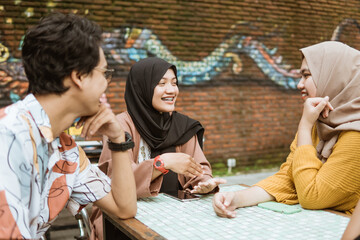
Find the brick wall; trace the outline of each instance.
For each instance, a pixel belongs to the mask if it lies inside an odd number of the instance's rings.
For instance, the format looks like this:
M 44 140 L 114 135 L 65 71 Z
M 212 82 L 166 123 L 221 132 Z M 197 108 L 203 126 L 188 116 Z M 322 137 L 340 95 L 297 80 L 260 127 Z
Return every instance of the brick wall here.
M 298 1 L 294 0 L 264 1 L 244 0 L 246 1 L 214 0 L 182 1 L 169 0 L 157 1 L 78 0 L 72 1 L 59 0 L 55 1 L 0 1 L 0 71 L 0 104 L 5 105 L 12 101 L 10 94 L 23 96 L 26 83 L 16 60 L 20 58 L 21 39 L 28 27 L 36 23 L 40 17 L 53 11 L 72 12 L 86 16 L 100 24 L 109 35 L 114 36 L 120 32 L 119 43 L 106 49 L 108 61 L 117 71 L 116 77 L 109 87 L 106 97 L 117 114 L 125 110 L 123 98 L 126 76 L 131 65 L 141 53 L 150 56 L 160 54 L 166 58 L 175 59 L 176 64 L 188 66 L 196 72 L 200 71 L 200 65 L 210 56 L 215 56 L 218 60 L 210 60 L 215 67 L 204 75 L 196 75 L 184 80 L 180 87 L 180 95 L 177 105 L 177 110 L 200 121 L 205 126 L 205 154 L 211 162 L 225 161 L 226 158 L 235 157 L 239 165 L 261 165 L 283 161 L 287 154 L 289 145 L 293 139 L 302 110 L 300 95 L 292 85 L 287 85 L 286 81 L 296 80 L 296 74 L 292 71 L 300 66 L 300 57 L 298 49 L 324 40 L 340 40 L 360 50 L 359 23 L 360 19 L 359 2 L 355 0 L 343 1 Z M 161 43 L 159 48 L 154 50 L 129 44 L 137 40 L 148 41 L 155 39 Z M 134 33 L 145 33 L 148 29 L 151 36 L 144 40 Z M 130 46 L 138 52 L 132 56 L 129 50 Z M 10 54 L 7 58 L 5 47 Z M 277 81 L 284 76 L 284 81 Z M 130 31 L 130 36 L 124 37 Z M 210 76 L 207 81 L 204 76 Z

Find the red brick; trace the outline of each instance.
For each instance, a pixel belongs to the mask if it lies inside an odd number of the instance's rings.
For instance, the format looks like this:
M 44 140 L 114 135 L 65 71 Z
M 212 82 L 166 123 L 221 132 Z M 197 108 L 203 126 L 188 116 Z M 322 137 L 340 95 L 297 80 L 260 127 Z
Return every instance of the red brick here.
M 210 81 L 192 86 L 180 86 L 180 94 L 176 109 L 202 122 L 205 128 L 205 154 L 210 161 L 221 161 L 229 157 L 237 157 L 239 164 L 247 165 L 256 164 L 256 157 L 267 156 L 268 161 L 282 161 L 295 134 L 302 109 L 302 104 L 298 92 L 284 89 L 269 80 L 249 56 L 233 48 L 235 44 L 226 39 L 235 36 L 249 36 L 271 49 L 278 48 L 276 56 L 283 56 L 283 62 L 291 68 L 298 68 L 301 62 L 298 49 L 322 41 L 330 39 L 335 29 L 342 20 L 350 17 L 360 22 L 360 14 L 357 10 L 358 2 L 354 0 L 344 1 L 327 0 L 311 1 L 297 0 L 275 1 L 260 1 L 210 0 L 188 1 L 165 0 L 160 2 L 149 0 L 136 1 L 86 0 L 67 1 L 57 1 L 54 10 L 66 13 L 77 9 L 79 14 L 83 14 L 85 9 L 89 10 L 88 17 L 97 22 L 108 31 L 125 25 L 142 28 L 149 28 L 176 57 L 183 61 L 201 61 L 224 42 L 234 45 L 228 52 L 234 52 L 243 65 L 242 74 L 236 75 L 232 71 L 233 62 L 219 75 Z M 27 29 L 50 11 L 45 2 L 24 0 L 17 6 L 13 1 L 4 1 L 3 5 L 5 10 L 0 12 L 1 19 L 0 28 L 0 42 L 9 48 L 15 57 L 20 57 L 19 42 Z M 124 93 L 126 77 L 113 80 L 107 91 L 108 101 L 116 114 L 125 110 Z M 341 40 L 352 46 L 360 49 L 358 29 L 352 25 L 342 30 Z M 34 16 L 27 19 L 23 13 L 29 7 L 34 7 Z M 120 66 L 125 77 L 130 65 Z M 5 24 L 6 18 L 12 18 L 13 24 Z

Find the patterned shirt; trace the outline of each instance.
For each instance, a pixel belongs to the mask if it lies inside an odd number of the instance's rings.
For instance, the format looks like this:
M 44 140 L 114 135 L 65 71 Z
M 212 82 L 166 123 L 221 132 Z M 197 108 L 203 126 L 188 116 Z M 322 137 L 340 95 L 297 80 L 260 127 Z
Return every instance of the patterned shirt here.
M 72 137 L 64 133 L 57 138 L 53 139 L 49 118 L 42 107 L 33 95 L 29 94 L 25 99 L 0 110 L 0 239 L 19 238 L 40 238 L 46 231 L 62 209 L 66 207 L 74 214 L 87 204 L 101 199 L 111 191 L 110 179 L 97 168 L 90 163 L 84 152 L 75 142 Z

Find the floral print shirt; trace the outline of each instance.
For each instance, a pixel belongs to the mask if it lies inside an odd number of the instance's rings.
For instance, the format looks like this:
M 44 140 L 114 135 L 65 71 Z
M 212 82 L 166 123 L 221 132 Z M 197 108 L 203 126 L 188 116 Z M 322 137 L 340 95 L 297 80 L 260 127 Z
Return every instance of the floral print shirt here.
M 33 95 L 29 94 L 25 99 L 0 110 L 0 239 L 27 238 L 38 239 L 45 233 L 62 209 L 66 207 L 74 214 L 81 210 L 86 204 L 97 201 L 107 195 L 111 190 L 109 178 L 96 167 L 92 165 L 81 148 L 75 142 L 71 136 L 63 133 L 57 138 L 53 139 L 49 118 L 40 104 Z

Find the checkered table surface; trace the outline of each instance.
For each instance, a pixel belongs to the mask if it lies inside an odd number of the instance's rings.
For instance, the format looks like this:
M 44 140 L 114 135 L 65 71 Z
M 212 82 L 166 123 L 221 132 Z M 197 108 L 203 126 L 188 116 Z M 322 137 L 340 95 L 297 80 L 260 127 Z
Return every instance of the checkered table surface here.
M 304 239 L 308 240 L 315 239 L 340 239 L 349 221 L 349 218 L 324 211 L 318 210 L 308 210 L 302 209 L 302 212 L 291 214 L 284 214 L 260 208 L 256 206 L 237 209 L 237 217 L 232 219 L 221 218 L 216 215 L 212 207 L 212 199 L 213 195 L 203 196 L 200 200 L 185 202 L 178 201 L 162 194 L 156 197 L 145 198 L 138 201 L 138 212 L 135 218 L 143 223 L 159 234 L 168 239 L 205 239 L 209 240 L 214 239 L 277 239 Z M 234 191 L 246 188 L 239 185 L 228 186 L 221 187 L 221 191 Z

